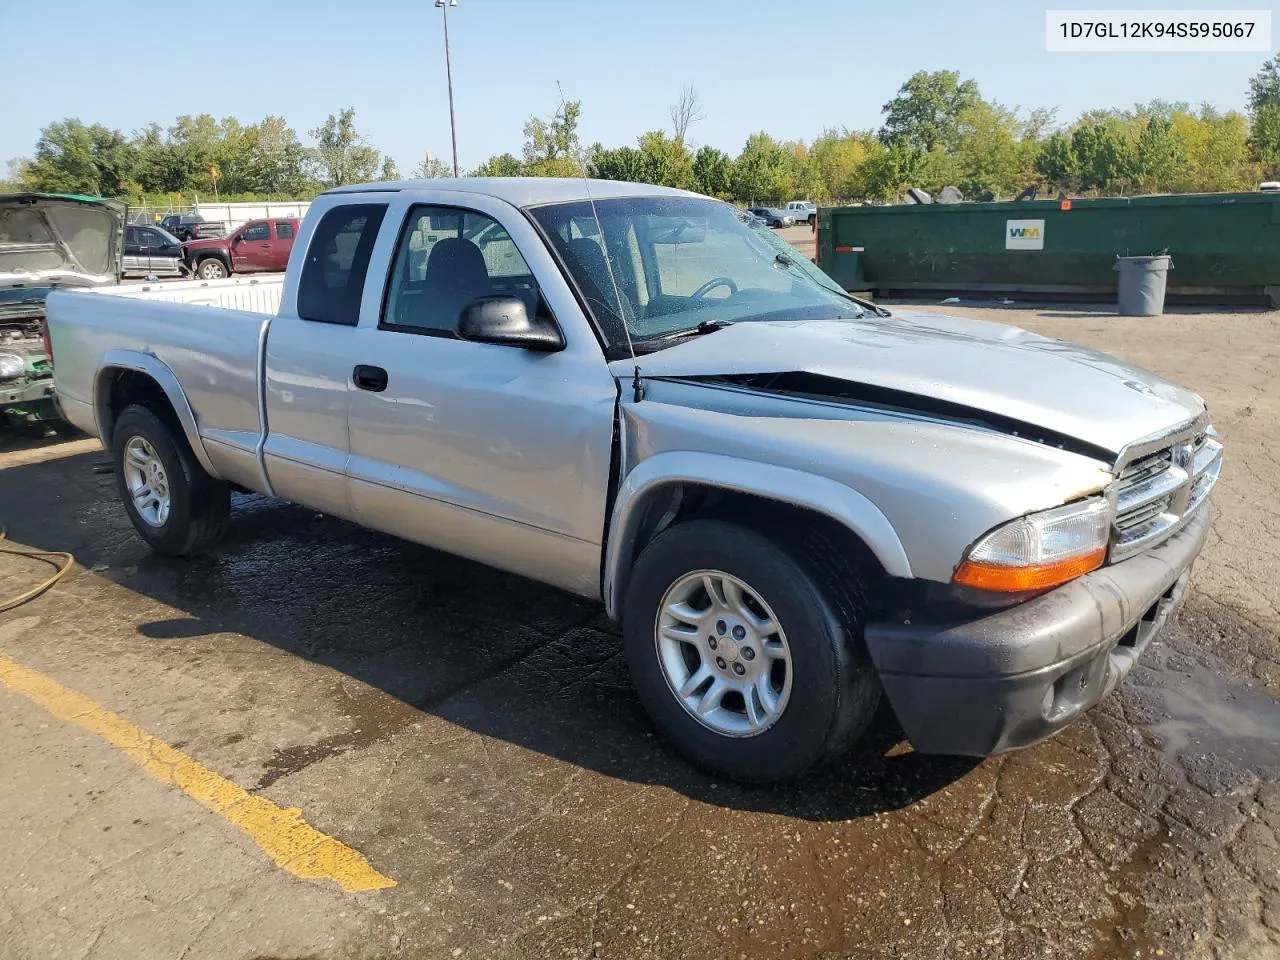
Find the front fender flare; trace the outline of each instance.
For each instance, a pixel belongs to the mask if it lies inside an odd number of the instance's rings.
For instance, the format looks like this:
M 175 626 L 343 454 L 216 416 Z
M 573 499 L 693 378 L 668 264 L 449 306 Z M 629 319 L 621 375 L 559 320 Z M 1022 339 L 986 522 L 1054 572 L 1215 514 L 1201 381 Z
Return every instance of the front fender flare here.
M 113 423 L 109 404 L 111 374 L 117 370 L 129 370 L 147 375 L 158 385 L 169 401 L 181 425 L 190 448 L 203 469 L 213 478 L 220 478 L 209 459 L 200 437 L 195 415 L 177 377 L 169 367 L 155 355 L 134 350 L 114 349 L 105 353 L 96 375 L 94 389 L 94 414 L 98 434 L 104 445 L 110 448 Z
M 673 451 L 649 457 L 634 468 L 621 484 L 613 507 L 604 562 L 603 596 L 608 614 L 615 619 L 622 606 L 643 507 L 650 496 L 665 486 L 684 483 L 716 487 L 761 497 L 825 514 L 859 535 L 890 576 L 911 578 L 910 562 L 893 526 L 875 504 L 852 488 L 831 479 L 798 470 L 729 456 L 685 451 Z

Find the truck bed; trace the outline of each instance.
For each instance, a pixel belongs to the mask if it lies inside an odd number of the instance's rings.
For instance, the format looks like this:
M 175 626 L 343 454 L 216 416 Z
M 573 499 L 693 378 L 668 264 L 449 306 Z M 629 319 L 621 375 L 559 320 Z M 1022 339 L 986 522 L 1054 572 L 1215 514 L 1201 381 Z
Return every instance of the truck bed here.
M 163 384 L 163 377 L 175 377 L 187 399 L 201 446 L 216 475 L 253 489 L 261 484 L 254 454 L 262 431 L 258 372 L 261 348 L 272 313 L 264 309 L 273 298 L 278 303 L 282 277 L 274 283 L 226 281 L 120 285 L 91 291 L 53 291 L 47 304 L 60 404 L 65 418 L 88 433 L 101 435 L 94 410 L 97 391 L 110 388 L 95 375 L 102 366 L 146 371 Z M 231 309 L 219 303 L 256 304 L 260 309 Z

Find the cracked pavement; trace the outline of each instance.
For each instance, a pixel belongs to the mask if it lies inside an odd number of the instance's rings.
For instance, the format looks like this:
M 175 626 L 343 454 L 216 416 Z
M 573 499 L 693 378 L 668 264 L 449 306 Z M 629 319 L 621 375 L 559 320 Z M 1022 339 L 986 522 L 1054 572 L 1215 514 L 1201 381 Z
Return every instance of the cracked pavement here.
M 631 691 L 616 635 L 597 605 L 298 508 L 237 496 L 231 535 L 215 555 L 179 563 L 152 557 L 132 533 L 94 440 L 12 444 L 0 452 L 4 521 L 15 544 L 75 551 L 79 567 L 50 594 L 0 617 L 0 652 L 92 698 L 247 790 L 303 812 L 312 825 L 357 849 L 398 886 L 358 895 L 280 872 L 247 838 L 179 792 L 155 782 L 116 750 L 0 685 L 0 960 L 200 958 L 571 957 L 734 958 L 1280 958 L 1280 441 L 1280 314 L 1181 312 L 1158 318 L 1118 318 L 1087 310 L 925 307 L 1005 321 L 1100 347 L 1143 364 L 1203 393 L 1228 447 L 1211 536 L 1182 609 L 1117 693 L 1054 740 L 986 762 L 913 756 L 887 716 L 842 764 L 793 785 L 744 789 L 696 773 L 658 741 Z M 0 596 L 11 596 L 48 575 L 39 563 L 0 556 Z

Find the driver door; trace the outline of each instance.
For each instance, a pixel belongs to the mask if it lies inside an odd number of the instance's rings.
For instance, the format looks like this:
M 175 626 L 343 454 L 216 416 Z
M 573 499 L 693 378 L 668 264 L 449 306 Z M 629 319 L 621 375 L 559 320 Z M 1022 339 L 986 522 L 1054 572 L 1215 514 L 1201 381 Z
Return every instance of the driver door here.
M 247 223 L 233 238 L 230 247 L 230 255 L 234 271 L 242 273 L 272 269 L 273 246 L 269 224 L 265 221 Z
M 542 284 L 563 282 L 533 228 L 517 211 L 489 197 L 467 197 L 471 206 L 419 203 L 402 210 L 383 299 L 375 317 L 363 316 L 349 360 L 353 366 L 348 419 L 351 455 L 348 465 L 352 503 L 360 523 L 589 596 L 598 596 L 601 545 L 605 518 L 617 388 L 596 342 L 561 323 L 567 346 L 559 352 L 539 352 L 514 346 L 465 341 L 457 333 L 461 312 L 479 296 L 513 296 L 554 321 Z M 545 279 L 537 277 L 529 263 L 538 263 Z

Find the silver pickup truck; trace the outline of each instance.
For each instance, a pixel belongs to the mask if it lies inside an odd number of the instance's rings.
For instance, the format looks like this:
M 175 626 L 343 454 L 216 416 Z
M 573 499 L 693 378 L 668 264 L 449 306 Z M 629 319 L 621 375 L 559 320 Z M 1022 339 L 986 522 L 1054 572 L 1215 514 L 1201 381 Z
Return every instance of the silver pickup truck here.
M 601 181 L 512 178 L 407 182 L 338 188 L 316 199 L 300 228 L 275 314 L 55 290 L 48 299 L 58 400 L 67 418 L 111 448 L 123 503 L 141 537 L 163 555 L 207 550 L 228 525 L 232 490 L 258 491 L 600 600 L 617 621 L 636 689 L 656 724 L 685 755 L 723 775 L 756 782 L 791 777 L 837 755 L 865 730 L 883 694 L 918 752 L 985 755 L 1031 744 L 1059 730 L 1113 690 L 1171 613 L 1204 541 L 1222 449 L 1200 397 L 1123 361 L 1020 329 L 935 315 L 895 313 L 851 297 L 767 229 L 746 225 L 727 204 L 678 190 Z

